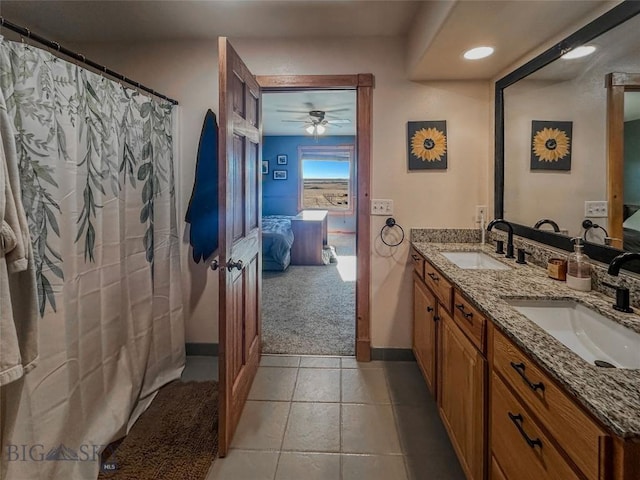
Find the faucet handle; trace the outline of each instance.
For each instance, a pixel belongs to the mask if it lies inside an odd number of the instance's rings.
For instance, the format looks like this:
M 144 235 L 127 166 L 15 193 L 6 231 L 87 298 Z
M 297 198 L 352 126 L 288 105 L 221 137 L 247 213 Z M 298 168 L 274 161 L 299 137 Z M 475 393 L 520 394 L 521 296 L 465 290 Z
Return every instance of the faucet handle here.
M 525 257 L 526 254 L 531 255 L 531 253 L 526 251 L 524 248 L 518 248 L 517 251 L 517 258 L 516 263 L 521 264 L 525 264 L 527 263 Z
M 500 240 L 496 240 L 496 249 L 495 253 L 500 254 L 504 254 L 504 241 Z

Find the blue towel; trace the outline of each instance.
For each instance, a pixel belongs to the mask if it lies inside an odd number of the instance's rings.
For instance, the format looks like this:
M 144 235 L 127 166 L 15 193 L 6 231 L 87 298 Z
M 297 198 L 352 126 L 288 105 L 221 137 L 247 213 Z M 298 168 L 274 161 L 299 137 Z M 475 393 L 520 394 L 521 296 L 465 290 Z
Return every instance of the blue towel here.
M 219 221 L 218 216 L 218 126 L 215 114 L 209 109 L 206 113 L 199 143 L 198 150 L 194 185 L 185 220 L 191 224 L 190 233 L 190 242 L 194 261 L 197 263 L 201 260 L 206 261 L 218 248 Z

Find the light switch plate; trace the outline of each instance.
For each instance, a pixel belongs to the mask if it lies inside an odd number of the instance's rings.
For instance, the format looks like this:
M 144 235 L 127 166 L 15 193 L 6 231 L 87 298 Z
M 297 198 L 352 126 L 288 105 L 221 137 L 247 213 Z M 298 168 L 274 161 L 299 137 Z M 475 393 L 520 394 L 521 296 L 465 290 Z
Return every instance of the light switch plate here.
M 608 217 L 608 201 L 585 201 L 585 217 L 594 218 L 604 218 Z
M 393 214 L 393 200 L 389 199 L 371 199 L 371 215 L 382 215 L 387 216 Z

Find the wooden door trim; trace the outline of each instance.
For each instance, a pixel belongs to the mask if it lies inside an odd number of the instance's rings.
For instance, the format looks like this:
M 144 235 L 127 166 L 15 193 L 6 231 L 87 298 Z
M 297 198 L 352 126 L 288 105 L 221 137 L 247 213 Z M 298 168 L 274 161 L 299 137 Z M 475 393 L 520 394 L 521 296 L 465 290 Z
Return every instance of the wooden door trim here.
M 623 228 L 624 198 L 624 97 L 625 91 L 636 91 L 640 89 L 640 74 L 614 72 L 606 75 L 605 84 L 607 88 L 607 192 L 609 208 L 608 225 L 609 234 L 612 239 L 611 246 L 622 249 L 624 234 Z
M 355 347 L 357 361 L 371 361 L 371 351 L 370 282 L 371 277 L 370 266 L 371 245 L 370 204 L 372 152 L 372 100 L 374 84 L 374 74 L 354 74 L 352 75 L 296 75 L 274 76 L 257 76 L 256 78 L 263 91 L 301 90 L 316 89 L 355 89 L 357 98 L 357 112 L 356 129 L 357 147 L 356 156 L 357 194 L 356 223 L 357 227 L 356 240 L 357 268 L 356 285 L 356 332 Z

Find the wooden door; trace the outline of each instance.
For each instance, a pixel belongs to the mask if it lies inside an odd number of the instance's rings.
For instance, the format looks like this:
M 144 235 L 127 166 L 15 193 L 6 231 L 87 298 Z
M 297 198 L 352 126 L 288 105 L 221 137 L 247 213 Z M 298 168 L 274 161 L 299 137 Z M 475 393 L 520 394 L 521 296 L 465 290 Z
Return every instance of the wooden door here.
M 258 367 L 261 350 L 261 215 L 261 144 L 261 100 L 260 89 L 254 77 L 225 38 L 221 37 L 219 41 L 219 193 L 220 245 L 219 334 L 219 456 L 226 456 L 250 388 Z
M 485 397 L 486 361 L 472 343 L 466 337 L 446 312 L 440 310 L 441 325 L 440 334 L 440 370 L 438 390 L 440 414 L 468 480 L 480 480 L 484 479 L 485 425 Z
M 420 368 L 430 391 L 435 395 L 436 389 L 436 350 L 437 302 L 435 297 L 418 277 L 414 277 L 414 318 L 413 341 L 413 350 Z

